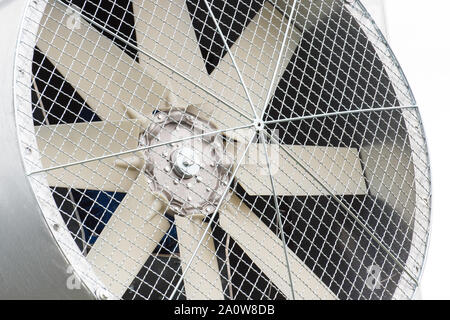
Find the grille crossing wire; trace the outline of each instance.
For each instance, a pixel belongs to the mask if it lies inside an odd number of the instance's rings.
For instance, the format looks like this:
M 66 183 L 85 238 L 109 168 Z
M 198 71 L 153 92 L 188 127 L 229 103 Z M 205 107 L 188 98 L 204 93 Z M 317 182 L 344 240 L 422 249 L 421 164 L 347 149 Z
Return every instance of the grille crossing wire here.
M 79 277 L 93 290 L 109 297 L 131 299 L 389 299 L 410 298 L 417 288 L 429 234 L 430 180 L 427 151 L 418 108 L 398 64 L 378 29 L 359 1 L 321 0 L 260 1 L 178 0 L 167 1 L 149 0 L 121 1 L 97 0 L 32 1 L 25 15 L 17 56 L 16 108 L 18 129 L 28 176 L 45 217 Z

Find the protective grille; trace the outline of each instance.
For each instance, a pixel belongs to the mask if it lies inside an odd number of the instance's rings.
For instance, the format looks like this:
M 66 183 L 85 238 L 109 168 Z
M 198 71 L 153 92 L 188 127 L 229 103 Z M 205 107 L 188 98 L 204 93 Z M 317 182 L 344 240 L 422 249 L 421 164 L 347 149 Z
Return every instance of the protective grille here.
M 428 239 L 430 202 L 430 178 L 426 144 L 416 103 L 394 56 L 360 1 L 322 0 L 281 1 L 246 0 L 242 1 L 197 0 L 75 1 L 32 1 L 26 13 L 17 53 L 16 102 L 18 130 L 28 177 L 47 221 L 74 269 L 74 273 L 100 298 L 149 299 L 385 299 L 411 298 L 418 284 Z

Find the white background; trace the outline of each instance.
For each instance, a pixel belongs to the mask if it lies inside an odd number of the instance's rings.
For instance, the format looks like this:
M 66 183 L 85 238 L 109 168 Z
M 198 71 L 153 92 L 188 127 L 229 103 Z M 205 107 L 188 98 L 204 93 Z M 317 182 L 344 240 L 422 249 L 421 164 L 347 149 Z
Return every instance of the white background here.
M 363 0 L 367 7 L 372 12 L 379 24 L 383 24 L 388 39 L 403 68 L 413 90 L 421 112 L 426 132 L 431 160 L 433 189 L 432 194 L 432 228 L 431 239 L 428 256 L 420 288 L 420 294 L 422 299 L 450 299 L 450 178 L 450 25 L 450 0 L 383 0 Z

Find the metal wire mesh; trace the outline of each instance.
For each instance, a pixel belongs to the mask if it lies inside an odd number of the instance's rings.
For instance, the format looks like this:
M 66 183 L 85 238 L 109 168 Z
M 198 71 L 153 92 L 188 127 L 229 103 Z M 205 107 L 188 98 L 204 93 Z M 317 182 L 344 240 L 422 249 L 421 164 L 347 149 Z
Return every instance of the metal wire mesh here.
M 426 144 L 417 107 L 406 81 L 388 45 L 361 3 L 336 0 L 269 1 L 255 0 L 242 1 L 194 0 L 152 1 L 33 0 L 25 15 L 17 53 L 16 102 L 18 131 L 27 173 L 44 215 L 78 276 L 94 292 L 105 289 L 108 297 L 131 299 L 303 299 L 399 299 L 412 297 L 419 280 L 428 239 L 430 203 L 430 178 Z M 188 149 L 198 156 L 184 170 L 200 167 L 193 177 L 180 174 L 180 150 Z

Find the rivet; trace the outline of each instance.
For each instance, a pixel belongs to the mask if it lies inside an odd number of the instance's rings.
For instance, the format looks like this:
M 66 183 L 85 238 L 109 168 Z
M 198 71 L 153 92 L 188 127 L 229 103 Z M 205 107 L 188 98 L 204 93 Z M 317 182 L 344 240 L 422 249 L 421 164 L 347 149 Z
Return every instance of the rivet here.
M 108 300 L 109 296 L 109 294 L 105 289 L 101 288 L 96 290 L 96 295 L 98 299 L 103 300 Z
M 170 167 L 168 166 L 167 166 L 163 169 L 167 172 L 171 171 L 170 170 Z

